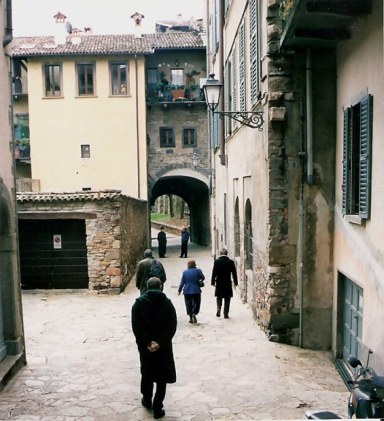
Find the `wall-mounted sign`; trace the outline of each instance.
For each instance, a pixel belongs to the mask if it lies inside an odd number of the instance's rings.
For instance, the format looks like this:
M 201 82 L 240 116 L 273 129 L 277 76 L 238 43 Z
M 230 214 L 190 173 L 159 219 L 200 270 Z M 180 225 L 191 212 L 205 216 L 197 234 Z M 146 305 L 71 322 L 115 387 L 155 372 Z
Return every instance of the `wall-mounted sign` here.
M 62 240 L 61 235 L 53 235 L 53 248 L 56 249 L 62 249 Z

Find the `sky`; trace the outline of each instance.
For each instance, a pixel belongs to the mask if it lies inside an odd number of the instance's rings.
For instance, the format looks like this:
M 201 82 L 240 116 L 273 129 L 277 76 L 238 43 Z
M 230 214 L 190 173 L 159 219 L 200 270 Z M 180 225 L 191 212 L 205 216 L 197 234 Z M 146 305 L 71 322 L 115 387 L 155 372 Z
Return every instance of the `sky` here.
M 59 11 L 65 15 L 73 27 L 81 30 L 85 27 L 92 27 L 92 34 L 125 34 L 134 32 L 134 27 L 131 16 L 137 12 L 145 16 L 142 23 L 142 33 L 151 33 L 155 31 L 155 22 L 161 20 L 176 20 L 179 13 L 183 20 L 188 20 L 192 17 L 196 19 L 204 17 L 204 0 L 12 0 L 13 36 L 22 36 L 53 35 L 55 26 L 53 16 Z

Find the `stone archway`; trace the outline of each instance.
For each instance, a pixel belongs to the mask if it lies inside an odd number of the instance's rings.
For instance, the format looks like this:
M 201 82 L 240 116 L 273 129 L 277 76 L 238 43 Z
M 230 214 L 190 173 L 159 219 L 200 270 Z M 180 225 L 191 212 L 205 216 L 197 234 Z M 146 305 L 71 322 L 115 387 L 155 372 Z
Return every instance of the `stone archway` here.
M 166 194 L 172 194 L 181 197 L 187 203 L 190 210 L 191 234 L 191 241 L 197 244 L 204 246 L 210 245 L 210 238 L 209 195 L 209 180 L 204 176 L 196 171 L 188 169 L 174 169 L 162 174 L 150 187 L 149 205 L 152 206 L 157 198 Z

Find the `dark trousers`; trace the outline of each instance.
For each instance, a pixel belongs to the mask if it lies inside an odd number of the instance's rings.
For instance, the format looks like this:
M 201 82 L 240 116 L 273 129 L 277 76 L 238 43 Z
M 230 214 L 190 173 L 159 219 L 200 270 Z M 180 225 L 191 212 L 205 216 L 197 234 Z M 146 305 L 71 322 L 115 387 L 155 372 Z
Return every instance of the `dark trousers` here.
M 225 297 L 224 300 L 224 316 L 228 316 L 229 312 L 230 306 L 231 297 Z M 223 297 L 217 297 L 216 302 L 217 300 L 217 308 L 220 312 L 221 311 L 223 299 Z
M 179 257 L 187 257 L 188 247 L 188 242 L 182 242 L 181 245 L 181 256 Z
M 152 405 L 154 412 L 160 411 L 163 407 L 163 402 L 165 397 L 166 391 L 166 383 L 160 382 L 156 382 L 156 390 Z M 144 400 L 148 402 L 152 402 L 153 389 L 154 383 L 150 377 L 147 378 L 146 376 L 142 375 L 141 382 L 141 391 Z
M 189 316 L 196 315 L 199 313 L 201 302 L 201 294 L 186 294 L 184 296 L 186 308 L 186 311 Z

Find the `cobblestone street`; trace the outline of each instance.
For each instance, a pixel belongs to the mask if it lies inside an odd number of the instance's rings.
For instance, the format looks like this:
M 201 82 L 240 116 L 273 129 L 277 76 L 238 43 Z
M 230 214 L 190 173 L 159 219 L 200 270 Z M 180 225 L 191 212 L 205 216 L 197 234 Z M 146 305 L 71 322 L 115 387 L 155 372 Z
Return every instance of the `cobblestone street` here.
M 168 277 L 164 292 L 172 299 L 178 314 L 178 330 L 174 339 L 174 350 L 178 378 L 176 383 L 168 386 L 165 402 L 166 420 L 200 421 L 211 420 L 301 419 L 306 409 L 328 409 L 346 418 L 348 391 L 332 363 L 330 353 L 310 351 L 269 342 L 253 321 L 250 309 L 241 302 L 237 292 L 231 302 L 230 319 L 216 318 L 214 291 L 209 282 L 212 263 L 211 251 L 191 244 L 189 254 L 206 275 L 207 281 L 203 291 L 201 312 L 197 324 L 191 325 L 185 313 L 183 296 L 177 296 L 177 288 L 182 270 L 186 268 L 187 259 L 179 259 L 179 238 L 169 238 L 167 258 L 162 259 Z M 23 291 L 23 301 L 27 357 L 28 365 L 15 376 L 1 393 L 0 419 L 29 420 L 152 420 L 152 414 L 141 406 L 139 389 L 140 375 L 138 354 L 130 323 L 130 310 L 138 293 L 132 281 L 123 294 L 112 296 L 96 295 L 85 290 Z

